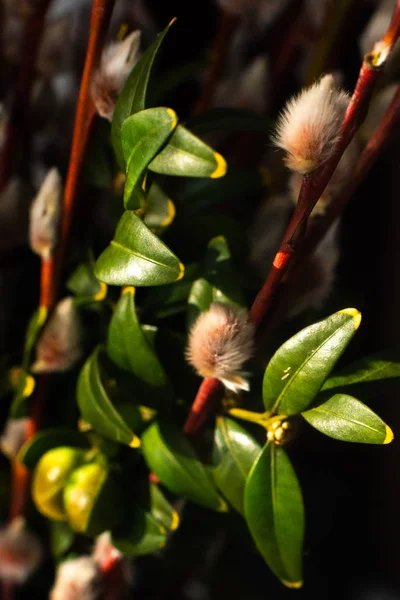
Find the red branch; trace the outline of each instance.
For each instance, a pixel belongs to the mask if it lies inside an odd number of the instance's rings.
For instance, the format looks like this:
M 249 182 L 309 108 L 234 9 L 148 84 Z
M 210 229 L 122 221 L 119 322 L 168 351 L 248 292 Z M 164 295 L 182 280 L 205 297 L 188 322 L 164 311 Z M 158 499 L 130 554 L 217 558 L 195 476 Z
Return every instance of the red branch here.
M 22 134 L 26 111 L 29 104 L 31 90 L 35 77 L 35 68 L 39 45 L 42 35 L 45 23 L 45 17 L 51 0 L 42 0 L 42 1 L 27 22 L 25 26 L 21 63 L 15 87 L 9 116 L 6 129 L 5 138 L 2 149 L 0 163 L 0 190 L 1 192 L 10 178 L 15 147 L 17 140 L 22 138 Z
M 376 81 L 400 32 L 400 0 L 397 1 L 392 19 L 384 39 L 376 44 L 372 52 L 364 57 L 357 82 L 343 122 L 341 137 L 335 153 L 323 167 L 304 177 L 297 204 L 293 216 L 284 235 L 278 252 L 275 257 L 272 267 L 262 288 L 256 298 L 250 311 L 250 317 L 259 332 L 260 328 L 269 309 L 277 289 L 284 276 L 293 263 L 296 254 L 303 245 L 306 232 L 308 217 L 330 180 L 343 154 L 365 117 Z M 218 396 L 222 390 L 222 384 L 217 380 L 204 379 L 199 389 L 184 427 L 184 431 L 192 435 L 197 432 L 210 413 Z

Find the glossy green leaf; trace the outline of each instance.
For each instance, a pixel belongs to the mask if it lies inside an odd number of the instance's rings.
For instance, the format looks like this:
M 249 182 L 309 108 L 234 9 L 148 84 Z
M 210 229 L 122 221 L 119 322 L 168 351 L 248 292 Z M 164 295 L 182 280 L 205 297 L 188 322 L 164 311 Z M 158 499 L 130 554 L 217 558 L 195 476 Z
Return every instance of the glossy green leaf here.
M 173 202 L 158 184 L 155 181 L 151 186 L 147 198 L 147 204 L 143 219 L 145 224 L 153 231 L 159 235 L 171 224 L 175 216 L 175 207 Z
M 202 134 L 217 131 L 253 131 L 263 133 L 270 133 L 271 129 L 271 121 L 264 118 L 249 110 L 228 107 L 222 108 L 216 107 L 208 110 L 190 119 L 188 124 L 189 128 L 197 134 Z
M 109 328 L 107 346 L 108 354 L 114 363 L 121 368 L 129 371 L 153 389 L 154 394 L 163 396 L 171 394 L 168 378 L 152 346 L 138 321 L 134 297 L 134 288 L 130 287 L 125 289 L 118 302 L 111 320 Z
M 134 67 L 117 101 L 113 115 L 111 134 L 112 141 L 117 160 L 121 170 L 125 171 L 125 164 L 122 146 L 121 135 L 121 129 L 124 122 L 128 117 L 146 108 L 146 95 L 151 69 L 157 53 L 163 40 L 174 20 L 169 23 L 169 24 L 159 35 L 147 49 Z
M 247 431 L 232 419 L 220 417 L 216 423 L 212 456 L 213 467 L 211 472 L 215 483 L 223 495 L 238 512 L 244 514 L 244 492 L 246 480 L 254 462 L 261 451 L 261 447 Z
M 52 555 L 57 559 L 60 558 L 68 552 L 71 548 L 74 542 L 75 538 L 75 534 L 66 522 L 60 521 L 52 521 L 50 529 L 50 543 Z
M 66 285 L 69 290 L 76 296 L 79 297 L 90 298 L 96 301 L 104 299 L 106 292 L 106 286 L 97 279 L 94 274 L 93 267 L 87 263 L 83 263 L 77 267 L 68 279 Z
M 124 121 L 121 131 L 122 139 L 122 145 L 126 167 L 127 176 L 124 191 L 124 204 L 126 209 L 136 209 L 140 207 L 130 201 L 133 191 L 137 185 L 140 185 L 142 178 L 148 165 L 160 150 L 177 125 L 177 117 L 175 112 L 169 108 L 159 107 L 140 111 Z M 134 194 L 134 201 L 138 197 Z
M 19 451 L 17 458 L 28 470 L 33 470 L 43 455 L 50 450 L 61 446 L 65 446 L 85 449 L 90 447 L 86 437 L 75 429 L 61 428 L 50 428 L 36 433 L 34 437 L 25 442 Z
M 117 227 L 114 239 L 108 247 L 102 253 L 96 263 L 95 274 L 100 280 L 112 285 L 127 286 L 155 286 L 173 282 L 181 278 L 184 272 L 184 267 L 168 247 L 154 234 L 150 231 L 140 218 L 131 211 L 125 211 Z
M 232 263 L 230 251 L 226 239 L 222 236 L 218 236 L 209 241 L 204 263 L 204 273 L 203 277 L 194 282 L 188 298 L 188 308 L 187 323 L 189 328 L 200 312 L 208 310 L 212 302 L 219 302 L 231 304 L 238 306 L 244 306 L 244 298 L 239 280 Z
M 227 507 L 223 499 L 219 496 L 207 471 L 197 457 L 191 445 L 178 426 L 170 424 L 153 423 L 145 432 L 142 437 L 142 451 L 149 468 L 170 491 L 214 510 L 225 511 Z
M 132 447 L 137 447 L 139 444 L 139 440 L 112 402 L 108 394 L 101 378 L 99 364 L 99 358 L 101 350 L 99 346 L 89 358 L 81 370 L 78 380 L 77 389 L 77 399 L 79 408 L 83 419 L 91 425 L 100 434 L 109 439 L 126 444 Z
M 336 394 L 324 403 L 316 407 L 301 413 L 305 420 L 313 427 L 322 433 L 328 436 L 339 440 L 358 443 L 381 444 L 386 444 L 391 442 L 393 438 L 393 434 L 390 428 L 385 424 L 381 418 L 377 415 L 368 407 L 354 397 L 343 394 Z
M 263 384 L 263 399 L 266 410 L 285 415 L 290 415 L 298 413 L 306 409 L 313 400 L 321 388 L 325 380 L 346 348 L 356 331 L 361 320 L 361 314 L 356 309 L 347 309 L 336 313 L 325 319 L 304 329 L 290 339 L 279 348 L 270 361 L 265 372 Z
M 168 143 L 149 165 L 149 169 L 157 173 L 168 175 L 191 177 L 207 177 L 216 178 L 224 176 L 227 168 L 225 159 L 183 126 L 179 124 L 176 128 Z
M 290 461 L 282 447 L 271 444 L 267 444 L 254 464 L 247 480 L 245 491 L 245 515 L 248 526 L 257 547 L 267 564 L 277 577 L 287 586 L 293 588 L 298 588 L 302 586 L 302 556 L 304 529 L 304 510 L 301 489 Z
M 113 544 L 124 556 L 138 556 L 153 553 L 164 547 L 166 543 L 166 533 L 163 527 L 158 524 L 151 514 L 136 506 L 133 510 L 133 516 L 131 522 L 125 522 L 123 529 L 119 529 L 114 532 L 112 536 Z
M 392 383 L 400 380 L 400 352 L 399 348 L 393 348 L 378 353 L 372 356 L 363 358 L 338 372 L 324 382 L 321 392 L 321 397 L 326 397 L 338 393 L 343 393 L 357 396 L 363 400 L 367 400 L 384 392 Z

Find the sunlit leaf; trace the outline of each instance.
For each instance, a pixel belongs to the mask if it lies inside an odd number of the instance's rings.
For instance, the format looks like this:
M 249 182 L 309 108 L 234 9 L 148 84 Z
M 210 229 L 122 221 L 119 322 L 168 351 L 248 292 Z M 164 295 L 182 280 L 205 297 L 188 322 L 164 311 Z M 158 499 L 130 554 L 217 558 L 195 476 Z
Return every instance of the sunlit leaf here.
M 356 331 L 361 321 L 361 314 L 355 309 L 346 309 L 336 313 L 325 319 L 304 329 L 290 339 L 279 348 L 270 361 L 265 372 L 263 384 L 263 399 L 266 410 L 285 415 L 290 415 L 298 413 L 306 409 L 313 400 L 321 388 L 323 383 L 346 348 Z
M 100 280 L 111 285 L 128 286 L 152 286 L 170 283 L 179 279 L 183 276 L 184 268 L 180 261 L 164 243 L 154 234 L 150 231 L 140 218 L 131 211 L 125 211 L 118 225 L 114 238 L 109 246 L 102 253 L 96 263 L 95 274 Z
M 335 394 L 332 398 L 316 407 L 301 413 L 305 420 L 313 427 L 322 433 L 332 438 L 344 441 L 360 443 L 379 444 L 386 444 L 392 441 L 393 434 L 390 428 L 384 423 L 382 419 L 369 408 L 357 399 L 344 394 Z

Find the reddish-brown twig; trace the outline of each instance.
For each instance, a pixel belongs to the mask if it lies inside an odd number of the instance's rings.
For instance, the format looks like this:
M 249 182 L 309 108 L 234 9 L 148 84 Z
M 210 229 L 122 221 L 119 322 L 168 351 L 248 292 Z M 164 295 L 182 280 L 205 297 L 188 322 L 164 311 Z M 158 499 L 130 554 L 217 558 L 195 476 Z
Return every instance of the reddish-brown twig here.
M 238 21 L 237 17 L 221 9 L 219 23 L 216 35 L 211 52 L 211 58 L 209 67 L 206 74 L 206 78 L 201 95 L 193 110 L 194 115 L 200 114 L 210 106 L 215 90 L 217 84 L 223 68 L 225 54 L 227 46 Z
M 20 139 L 22 133 L 25 120 L 25 113 L 29 104 L 31 90 L 35 75 L 35 66 L 39 45 L 44 27 L 46 13 L 51 1 L 52 0 L 42 0 L 26 23 L 25 27 L 21 60 L 20 67 L 15 86 L 0 160 L 0 191 L 4 188 L 11 174 L 12 164 L 16 142 Z
M 223 388 L 222 384 L 218 379 L 212 378 L 204 378 L 200 386 L 195 399 L 191 407 L 190 412 L 184 425 L 184 433 L 187 435 L 193 435 L 200 429 L 213 409 L 215 403 L 218 399 Z

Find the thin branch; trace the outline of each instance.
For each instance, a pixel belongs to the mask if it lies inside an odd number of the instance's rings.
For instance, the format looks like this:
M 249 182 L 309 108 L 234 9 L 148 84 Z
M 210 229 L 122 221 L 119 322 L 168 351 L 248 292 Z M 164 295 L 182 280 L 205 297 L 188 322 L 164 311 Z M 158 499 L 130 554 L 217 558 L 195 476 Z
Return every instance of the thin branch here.
M 200 114 L 209 107 L 213 98 L 218 81 L 222 71 L 227 47 L 237 24 L 238 18 L 224 10 L 221 10 L 218 28 L 211 52 L 211 59 L 209 67 L 206 74 L 206 78 L 201 95 L 193 110 L 194 115 Z
M 200 386 L 195 399 L 193 403 L 189 414 L 184 425 L 184 429 L 183 430 L 186 435 L 194 435 L 202 426 L 213 410 L 223 390 L 223 385 L 217 378 L 204 378 Z
M 22 134 L 26 111 L 29 104 L 32 86 L 35 78 L 35 66 L 40 42 L 44 28 L 46 14 L 51 0 L 42 0 L 33 14 L 28 20 L 25 26 L 21 61 L 18 75 L 14 90 L 8 121 L 6 127 L 5 137 L 1 153 L 0 162 L 0 191 L 3 190 L 10 177 L 12 169 L 15 147 Z

